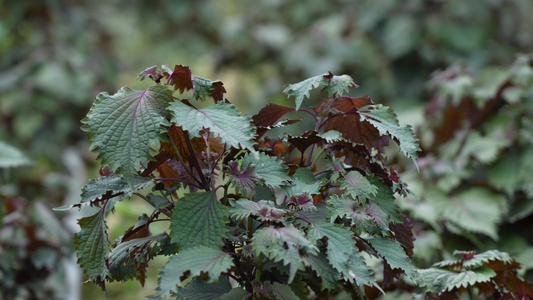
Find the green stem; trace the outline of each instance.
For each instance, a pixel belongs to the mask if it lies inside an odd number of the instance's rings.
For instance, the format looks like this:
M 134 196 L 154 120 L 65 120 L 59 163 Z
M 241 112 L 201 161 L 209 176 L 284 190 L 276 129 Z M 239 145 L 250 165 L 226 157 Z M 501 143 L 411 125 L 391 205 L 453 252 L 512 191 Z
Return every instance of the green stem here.
M 259 253 L 258 258 L 256 270 L 255 279 L 256 282 L 260 282 L 261 275 L 262 261 L 262 253 Z
M 318 159 L 325 151 L 326 149 L 324 148 L 323 147 L 313 161 L 312 165 L 315 165 Z

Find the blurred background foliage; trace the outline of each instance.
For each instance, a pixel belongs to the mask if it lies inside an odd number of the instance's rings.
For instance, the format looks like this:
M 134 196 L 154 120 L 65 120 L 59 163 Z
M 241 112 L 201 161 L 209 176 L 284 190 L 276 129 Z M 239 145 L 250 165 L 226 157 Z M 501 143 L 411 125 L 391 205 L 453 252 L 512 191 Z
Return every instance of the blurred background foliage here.
M 78 127 L 99 91 L 114 93 L 121 85 L 143 88 L 148 82 L 132 82 L 139 72 L 154 64 L 187 64 L 196 75 L 224 81 L 228 97 L 243 113 L 252 114 L 268 102 L 292 105 L 281 93 L 283 85 L 329 71 L 351 75 L 360 86 L 353 95 L 369 95 L 377 102 L 393 106 L 403 123 L 417 124 L 423 148 L 420 173 L 413 171 L 412 166 L 398 162 L 417 197 L 405 199 L 401 204 L 417 222 L 418 263 L 421 268 L 447 256 L 454 248 L 484 249 L 497 248 L 519 256 L 525 271 L 532 268 L 533 252 L 530 214 L 533 210 L 529 167 L 533 162 L 531 148 L 531 79 L 527 73 L 532 63 L 523 57 L 521 75 L 512 67 L 519 53 L 533 50 L 533 2 L 529 0 L 464 0 L 302 1 L 291 0 L 249 1 L 148 1 L 100 0 L 62 1 L 56 0 L 28 1 L 0 0 L 0 192 L 2 204 L 0 210 L 0 286 L 4 299 L 69 299 L 78 293 L 84 299 L 104 298 L 96 286 L 84 285 L 80 293 L 82 274 L 75 275 L 71 240 L 64 237 L 76 230 L 77 212 L 56 214 L 49 208 L 76 202 L 81 188 L 88 179 L 98 175 L 85 135 Z M 483 108 L 510 77 L 522 76 L 518 89 L 499 96 L 505 97 L 477 127 L 459 127 L 472 120 L 449 110 L 461 111 L 468 99 L 478 99 L 476 107 Z M 156 280 L 157 261 L 144 291 L 137 282 L 110 286 L 108 290 L 111 299 L 139 299 L 149 294 Z M 461 223 L 453 211 L 441 212 L 450 202 L 473 207 L 469 212 L 488 205 L 494 209 L 480 216 L 490 218 L 474 225 Z M 134 201 L 121 204 L 116 218 L 109 221 L 126 229 L 133 224 L 140 208 Z M 69 274 L 72 282 L 66 283 L 62 274 Z

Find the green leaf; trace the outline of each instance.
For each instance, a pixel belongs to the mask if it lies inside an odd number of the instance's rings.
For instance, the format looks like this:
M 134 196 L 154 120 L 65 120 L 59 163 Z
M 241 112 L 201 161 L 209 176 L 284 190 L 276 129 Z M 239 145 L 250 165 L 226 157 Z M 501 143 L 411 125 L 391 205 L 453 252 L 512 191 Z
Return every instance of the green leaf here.
M 217 300 L 227 293 L 233 289 L 227 277 L 222 276 L 214 283 L 207 283 L 201 280 L 197 279 L 194 280 L 185 285 L 183 288 L 179 288 L 177 293 L 178 295 L 177 299 L 182 300 L 194 299 L 195 300 Z
M 145 90 L 133 90 L 127 87 L 121 88 L 116 94 L 100 93 L 85 119 L 82 120 L 82 130 L 88 132 L 88 138 L 92 143 L 91 150 L 97 153 L 103 164 L 107 164 L 113 172 L 118 170 L 132 187 L 134 174 L 156 154 L 162 140 L 161 125 L 166 122 L 165 118 L 168 114 L 167 107 L 173 99 L 172 92 L 166 86 L 155 85 Z
M 344 279 L 350 282 L 355 283 L 359 286 L 368 285 L 376 285 L 371 270 L 366 264 L 364 258 L 360 256 L 356 249 L 353 234 L 350 230 L 337 224 L 327 223 L 319 223 L 314 225 L 308 233 L 309 240 L 314 241 L 327 237 L 327 256 L 331 265 L 339 272 Z
M 341 183 L 340 189 L 345 191 L 355 199 L 359 199 L 363 204 L 364 201 L 372 196 L 375 196 L 378 190 L 377 187 L 370 183 L 367 178 L 357 171 L 350 171 L 342 177 L 340 181 Z
M 370 176 L 368 179 L 371 184 L 377 188 L 377 194 L 369 199 L 369 202 L 374 204 L 386 215 L 389 222 L 401 223 L 402 221 L 400 211 L 395 199 L 393 190 L 382 181 L 376 177 Z
M 321 252 L 317 255 L 309 254 L 306 259 L 310 267 L 315 271 L 317 275 L 322 281 L 321 290 L 327 289 L 332 290 L 336 289 L 340 284 L 341 275 L 335 270 L 329 262 L 325 252 Z
M 190 273 L 185 277 L 194 277 L 198 276 L 202 273 L 206 273 L 209 277 L 208 284 L 218 279 L 221 274 L 234 266 L 233 260 L 229 254 L 217 249 L 201 246 L 197 246 L 183 251 L 177 255 L 172 256 L 164 267 L 161 268 L 159 276 L 158 285 L 156 291 L 159 298 L 170 296 L 170 291 L 177 292 L 177 287 L 183 283 L 182 279 L 186 271 Z
M 109 192 L 112 194 L 119 194 L 120 198 L 129 197 L 133 194 L 133 192 L 150 186 L 154 182 L 149 178 L 135 176 L 132 178 L 133 190 L 124 177 L 117 176 L 115 177 L 101 177 L 97 179 L 91 179 L 87 185 L 82 188 L 81 199 L 81 203 L 90 202 L 102 197 L 104 195 Z
M 450 291 L 456 288 L 472 286 L 477 283 L 490 281 L 492 277 L 496 276 L 496 272 L 488 267 L 482 267 L 476 269 L 464 271 L 459 273 L 453 271 L 440 269 L 436 268 L 422 269 L 415 270 L 416 280 L 421 286 L 425 286 L 431 292 L 439 294 L 446 291 Z
M 480 187 L 476 187 L 464 191 L 450 198 L 437 189 L 430 189 L 426 197 L 431 204 L 439 211 L 444 219 L 454 224 L 467 231 L 484 234 L 496 240 L 498 239 L 497 226 L 500 222 L 505 211 L 503 208 L 506 202 L 505 197 Z
M 287 85 L 283 91 L 283 92 L 289 96 L 294 96 L 296 100 L 295 110 L 298 110 L 302 103 L 304 98 L 310 96 L 309 91 L 317 87 L 321 84 L 327 83 L 324 77 L 328 74 L 321 74 L 323 75 L 318 75 L 297 83 Z
M 107 259 L 108 267 L 112 279 L 116 280 L 125 281 L 134 277 L 138 274 L 137 273 L 134 262 L 145 262 L 147 256 L 151 249 L 151 245 L 156 242 L 161 242 L 168 236 L 165 232 L 151 236 L 129 240 L 121 243 L 110 252 Z
M 78 262 L 89 278 L 94 281 L 100 281 L 104 279 L 108 273 L 105 261 L 110 251 L 110 246 L 107 235 L 107 226 L 106 226 L 102 211 L 98 211 L 97 213 L 91 216 L 82 218 L 77 221 L 81 229 L 79 232 L 74 234 L 74 244 L 77 252 Z
M 376 128 L 377 128 L 382 135 L 391 135 L 399 145 L 400 149 L 404 155 L 414 160 L 418 157 L 417 153 L 420 149 L 417 139 L 412 129 L 409 125 L 404 126 L 400 126 L 396 115 L 392 109 L 380 104 L 375 105 L 369 105 L 359 109 L 358 113 L 362 120 L 364 120 L 368 122 Z
M 327 85 L 320 91 L 328 93 L 328 97 L 336 96 L 340 96 L 344 94 L 344 91 L 349 92 L 349 88 L 354 87 L 358 87 L 353 80 L 349 75 L 339 75 L 341 76 L 334 75 L 330 72 L 328 76 L 324 76 L 327 80 Z
M 116 201 L 123 199 L 132 195 L 134 191 L 143 189 L 153 184 L 153 180 L 149 178 L 134 176 L 133 179 L 133 190 L 124 177 L 117 176 L 115 177 L 101 177 L 97 179 L 90 179 L 89 183 L 85 186 L 82 189 L 80 204 L 67 205 L 54 208 L 57 211 L 65 211 L 75 207 L 81 207 L 90 205 L 94 200 L 105 200 L 110 199 L 106 206 L 106 213 L 108 213 L 113 207 Z
M 351 225 L 355 225 L 359 229 L 365 228 L 369 227 L 373 225 L 373 218 L 366 214 L 365 208 L 355 201 L 354 200 L 344 196 L 339 197 L 338 195 L 331 195 L 328 201 L 327 206 L 330 212 L 328 216 L 333 223 L 337 218 L 346 218 L 351 220 Z
M 0 168 L 18 167 L 21 166 L 28 165 L 32 164 L 32 161 L 19 150 L 16 148 L 0 140 Z
M 230 210 L 230 214 L 234 217 L 240 220 L 247 217 L 251 216 L 255 216 L 261 221 L 281 221 L 285 219 L 285 215 L 288 214 L 288 210 L 277 208 L 273 201 L 261 200 L 257 202 L 252 201 L 245 199 L 240 199 L 231 203 L 233 207 Z
M 270 286 L 271 287 L 271 291 L 274 297 L 279 300 L 299 300 L 300 298 L 296 296 L 296 295 L 292 290 L 290 286 L 277 282 L 273 282 Z
M 467 269 L 476 268 L 480 267 L 492 261 L 500 261 L 506 264 L 510 264 L 515 261 L 508 253 L 495 250 L 489 250 L 482 253 L 476 254 L 469 259 L 451 260 L 447 260 L 439 262 L 434 264 L 433 267 L 445 267 L 450 265 L 461 264 L 463 268 Z M 461 251 L 454 251 L 453 255 L 461 254 Z
M 304 211 L 302 210 L 294 212 L 297 219 L 294 223 L 300 226 L 309 226 L 309 224 L 321 223 L 327 221 L 329 211 L 324 203 L 319 203 L 315 205 L 316 210 L 310 211 Z
M 328 143 L 332 143 L 334 142 L 343 141 L 349 143 L 351 143 L 352 142 L 347 139 L 345 139 L 339 131 L 333 130 L 329 130 L 329 131 L 318 133 L 317 136 L 323 139 Z
M 183 129 L 188 131 L 191 137 L 200 137 L 200 131 L 204 129 L 208 129 L 217 136 L 221 138 L 223 142 L 236 148 L 242 147 L 248 149 L 253 153 L 257 153 L 253 147 L 255 134 L 254 128 L 251 124 L 251 118 L 244 116 L 240 116 L 238 111 L 233 105 L 221 102 L 203 109 L 197 109 L 177 101 L 171 104 L 169 108 L 173 115 L 171 121 L 182 127 Z
M 194 96 L 196 100 L 206 100 L 206 96 L 211 96 L 217 101 L 223 101 L 223 95 L 226 91 L 223 84 L 220 80 L 212 81 L 208 79 L 193 75 L 192 77 L 194 89 Z
M 252 248 L 258 255 L 262 253 L 271 259 L 277 262 L 282 260 L 284 265 L 290 265 L 289 280 L 289 284 L 293 280 L 295 275 L 298 270 L 304 270 L 304 263 L 305 261 L 299 253 L 308 253 L 315 254 L 319 251 L 315 245 L 305 238 L 301 231 L 296 228 L 291 224 L 289 226 L 277 228 L 272 226 L 262 228 L 256 231 L 252 239 Z
M 229 229 L 227 225 L 229 221 L 229 208 L 219 203 L 216 196 L 213 192 L 199 192 L 192 194 L 188 194 L 181 198 L 177 202 L 172 214 L 170 228 L 172 242 L 176 242 L 181 250 L 187 249 L 199 245 L 217 248 L 223 246 L 223 238 L 227 236 Z
M 321 85 L 325 86 L 320 92 L 327 92 L 329 97 L 342 95 L 345 91 L 349 91 L 349 88 L 353 87 L 357 87 L 350 76 L 346 75 L 336 76 L 330 72 L 319 75 L 315 76 L 294 84 L 288 84 L 282 92 L 289 96 L 294 96 L 296 100 L 296 105 L 295 110 L 298 110 L 305 97 L 309 98 L 310 94 L 309 91 Z
M 396 241 L 389 238 L 383 237 L 375 237 L 377 238 L 368 239 L 368 241 L 376 251 L 385 261 L 392 269 L 399 269 L 403 271 L 406 275 L 412 279 L 414 278 L 414 271 L 412 263 L 406 254 L 404 250 L 400 244 Z
M 282 186 L 281 188 L 284 193 L 289 197 L 296 196 L 302 193 L 306 192 L 310 195 L 319 194 L 320 192 L 320 188 L 324 182 L 315 178 L 311 170 L 307 168 L 298 168 L 291 179 L 293 185 L 287 186 Z
M 290 180 L 290 177 L 286 174 L 287 167 L 276 157 L 272 157 L 260 152 L 258 158 L 250 154 L 245 155 L 242 161 L 242 167 L 248 166 L 251 162 L 251 164 L 255 165 L 255 174 L 264 180 L 265 184 L 273 188 L 278 187 Z
M 242 288 L 240 287 L 234 287 L 229 293 L 225 294 L 220 297 L 220 300 L 247 300 L 250 298 L 251 294 Z
M 499 153 L 512 142 L 508 139 L 504 139 L 498 136 L 482 136 L 478 131 L 472 131 L 468 136 L 462 146 L 460 156 L 464 157 L 467 159 L 472 156 L 482 163 L 488 164 L 494 161 L 499 158 Z

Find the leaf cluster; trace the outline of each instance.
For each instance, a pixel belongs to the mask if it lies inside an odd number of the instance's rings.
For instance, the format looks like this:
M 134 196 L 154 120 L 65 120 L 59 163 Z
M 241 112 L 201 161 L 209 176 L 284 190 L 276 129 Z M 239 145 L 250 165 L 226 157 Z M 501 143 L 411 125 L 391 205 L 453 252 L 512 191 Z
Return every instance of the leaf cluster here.
M 531 96 L 533 92 L 533 72 L 531 55 L 520 55 L 512 65 L 506 68 L 490 67 L 476 74 L 460 66 L 453 66 L 435 74 L 428 84 L 431 94 L 431 102 L 426 109 L 424 127 L 419 129 L 422 149 L 419 160 L 420 174 L 412 170 L 402 174 L 418 198 L 411 197 L 401 202 L 401 206 L 409 211 L 411 216 L 425 228 L 427 240 L 420 240 L 420 258 L 427 264 L 433 255 L 442 256 L 441 245 L 445 240 L 465 248 L 483 251 L 490 249 L 505 249 L 522 263 L 525 271 L 533 268 L 528 229 L 533 214 L 530 164 L 532 155 Z M 437 237 L 431 243 L 431 237 Z
M 414 269 L 410 260 L 413 250 L 412 226 L 408 218 L 400 213 L 394 194 L 405 195 L 409 192 L 387 160 L 385 148 L 393 140 L 405 156 L 415 160 L 419 150 L 418 141 L 411 127 L 400 125 L 393 109 L 374 103 L 368 96 L 353 98 L 342 94 L 356 86 L 349 75 L 335 76 L 331 72 L 286 86 L 285 93 L 296 98 L 296 108 L 269 103 L 252 117 L 241 115 L 224 95 L 226 91 L 221 81 L 213 81 L 193 75 L 189 67 L 177 65 L 172 69 L 166 66 L 153 66 L 142 72 L 138 78 L 154 80 L 154 85 L 145 90 L 134 90 L 124 86 L 114 96 L 101 92 L 83 122 L 83 126 L 102 165 L 100 178 L 91 180 L 83 190 L 81 202 L 71 207 L 95 206 L 101 208 L 95 214 L 78 220 L 81 230 L 74 236 L 79 262 L 89 279 L 105 288 L 105 281 L 124 280 L 136 277 L 143 285 L 147 263 L 157 255 L 169 255 L 170 259 L 160 272 L 155 298 L 173 295 L 181 299 L 195 293 L 211 291 L 223 299 L 238 297 L 293 299 L 315 295 L 321 297 L 332 291 L 344 290 L 357 296 L 369 288 L 383 291 L 402 274 L 414 279 Z M 140 214 L 138 221 L 113 243 L 108 240 L 106 217 L 116 202 L 138 196 L 153 206 L 153 211 Z M 315 126 L 298 134 L 272 136 L 269 129 L 289 126 L 299 120 L 282 118 L 289 113 L 310 114 Z M 301 108 L 303 101 L 318 84 L 329 97 L 315 107 Z M 377 271 L 366 261 L 371 257 L 381 260 L 386 270 L 380 280 L 376 275 Z M 169 232 L 152 233 L 149 225 L 161 221 L 169 222 Z M 192 89 L 193 100 L 175 97 L 174 90 L 181 94 Z M 226 278 L 232 278 L 235 284 L 229 284 Z M 214 104 L 200 104 L 211 99 Z
M 426 286 L 431 296 L 438 296 L 439 299 L 456 299 L 456 297 L 464 293 L 469 293 L 471 298 L 474 287 L 477 291 L 477 294 L 485 298 L 493 296 L 499 299 L 527 299 L 533 297 L 533 285 L 519 278 L 517 274 L 520 265 L 506 253 L 495 250 L 490 250 L 476 255 L 476 251 L 454 251 L 454 255 L 461 255 L 463 258 L 456 260 L 447 260 L 436 263 L 429 269 L 422 269 L 416 270 L 416 276 L 421 286 Z

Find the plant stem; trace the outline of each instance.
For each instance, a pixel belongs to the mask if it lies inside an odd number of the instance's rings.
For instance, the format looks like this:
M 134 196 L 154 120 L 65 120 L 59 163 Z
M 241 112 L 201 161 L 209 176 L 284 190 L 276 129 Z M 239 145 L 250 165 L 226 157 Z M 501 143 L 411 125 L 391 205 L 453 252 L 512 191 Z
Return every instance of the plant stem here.
M 184 170 L 188 173 L 188 175 L 192 178 L 201 186 L 202 182 L 201 182 L 193 175 L 191 171 L 187 169 L 183 159 L 180 154 L 173 140 L 169 134 L 167 134 L 168 137 L 176 153 L 178 159 L 182 165 Z
M 229 202 L 227 198 L 228 190 L 229 186 L 231 182 L 232 181 L 228 181 L 224 186 L 223 189 L 224 187 L 224 193 L 222 201 L 222 205 L 223 204 L 227 206 L 229 205 Z
M 253 236 L 253 219 L 250 217 L 248 217 L 248 237 L 250 240 Z
M 255 281 L 260 282 L 261 275 L 262 261 L 262 253 L 259 253 L 257 260 L 257 264 L 255 277 Z
M 196 168 L 202 182 L 204 189 L 208 191 L 210 190 L 210 187 L 205 177 L 199 164 L 191 144 L 189 133 L 187 131 L 183 131 L 184 133 L 185 138 L 187 146 L 191 156 L 191 161 L 192 161 L 195 168 Z

